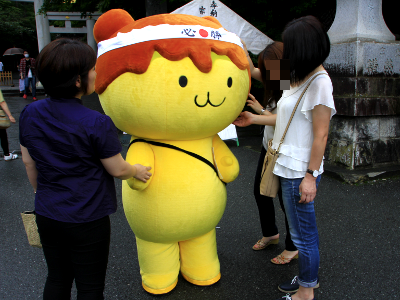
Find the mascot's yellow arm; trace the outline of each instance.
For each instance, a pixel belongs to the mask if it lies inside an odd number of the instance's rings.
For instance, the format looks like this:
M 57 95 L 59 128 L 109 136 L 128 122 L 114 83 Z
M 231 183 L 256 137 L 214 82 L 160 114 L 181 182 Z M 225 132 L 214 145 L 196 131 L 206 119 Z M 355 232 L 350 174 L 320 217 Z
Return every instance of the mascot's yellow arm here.
M 212 142 L 214 151 L 215 162 L 217 166 L 219 173 L 222 177 L 221 180 L 227 183 L 234 181 L 237 177 L 239 173 L 239 164 L 236 158 L 224 142 L 220 138 L 217 133 L 214 137 Z
M 154 176 L 154 154 L 152 149 L 150 145 L 142 142 L 138 142 L 131 145 L 129 149 L 127 154 L 126 161 L 133 165 L 136 164 L 141 164 L 145 166 L 149 166 L 152 168 L 150 171 Z M 153 176 L 145 183 L 134 178 L 127 179 L 127 182 L 130 188 L 136 190 L 143 190 L 149 185 L 152 180 Z

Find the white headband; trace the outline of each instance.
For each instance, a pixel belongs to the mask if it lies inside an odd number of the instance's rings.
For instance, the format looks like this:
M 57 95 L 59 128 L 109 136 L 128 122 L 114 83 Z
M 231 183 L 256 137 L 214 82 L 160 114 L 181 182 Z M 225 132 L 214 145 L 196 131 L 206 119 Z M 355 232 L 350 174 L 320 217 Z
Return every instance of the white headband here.
M 229 32 L 222 28 L 218 29 L 197 25 L 180 25 L 160 24 L 162 25 L 149 26 L 139 29 L 134 29 L 127 33 L 118 33 L 116 37 L 103 41 L 98 44 L 98 57 L 109 51 L 135 44 L 153 40 L 172 39 L 182 38 L 216 40 L 235 44 L 243 48 L 240 38 L 236 34 Z

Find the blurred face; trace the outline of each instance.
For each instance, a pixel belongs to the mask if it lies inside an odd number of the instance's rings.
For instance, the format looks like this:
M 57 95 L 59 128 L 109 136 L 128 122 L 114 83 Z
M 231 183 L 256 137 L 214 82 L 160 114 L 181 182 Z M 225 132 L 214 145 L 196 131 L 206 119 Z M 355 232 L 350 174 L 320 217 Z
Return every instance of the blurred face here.
M 27 59 L 29 57 L 29 53 L 26 51 L 24 51 L 24 55 Z
M 95 70 L 95 67 L 94 67 L 89 71 L 88 76 L 88 84 L 87 91 L 86 95 L 88 95 L 92 94 L 95 90 L 95 81 L 97 74 Z
M 266 88 L 272 90 L 290 90 L 290 66 L 288 60 L 279 59 L 277 60 L 269 60 L 265 61 L 266 75 Z

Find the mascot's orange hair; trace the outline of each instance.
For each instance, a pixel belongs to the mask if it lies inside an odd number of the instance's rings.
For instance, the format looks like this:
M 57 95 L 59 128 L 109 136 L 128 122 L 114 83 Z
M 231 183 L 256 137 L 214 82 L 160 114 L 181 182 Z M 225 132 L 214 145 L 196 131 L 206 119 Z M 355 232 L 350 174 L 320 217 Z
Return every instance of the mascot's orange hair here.
M 215 40 L 185 39 L 173 39 L 153 40 L 131 45 L 113 50 L 105 53 L 98 58 L 96 66 L 97 75 L 95 88 L 97 93 L 101 94 L 113 80 L 122 74 L 128 72 L 139 74 L 146 72 L 154 52 L 156 51 L 165 58 L 172 61 L 178 61 L 188 56 L 200 71 L 206 73 L 211 71 L 212 66 L 211 51 L 219 55 L 227 55 L 231 60 L 239 69 L 243 70 L 249 67 L 245 53 L 241 47 L 232 43 Z M 202 18 L 188 15 L 170 14 L 164 14 L 152 16 L 135 21 L 125 10 L 119 9 L 113 9 L 102 15 L 97 21 L 94 28 L 94 36 L 97 43 L 115 37 L 119 32 L 124 33 L 130 32 L 133 29 L 139 29 L 151 25 L 169 24 L 172 25 L 200 25 L 211 28 L 220 29 L 222 26 L 216 18 L 208 16 Z

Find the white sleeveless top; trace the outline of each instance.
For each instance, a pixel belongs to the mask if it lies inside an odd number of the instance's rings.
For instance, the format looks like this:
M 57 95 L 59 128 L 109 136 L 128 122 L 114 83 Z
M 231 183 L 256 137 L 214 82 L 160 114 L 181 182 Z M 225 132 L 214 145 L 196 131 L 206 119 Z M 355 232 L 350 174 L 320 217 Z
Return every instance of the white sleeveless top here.
M 273 173 L 281 177 L 288 178 L 303 178 L 308 168 L 313 141 L 312 112 L 313 108 L 317 105 L 324 105 L 331 108 L 331 118 L 336 112 L 332 93 L 333 91 L 332 83 L 328 74 L 324 70 L 314 74 L 321 74 L 311 84 L 308 88 L 298 106 L 280 150 L 280 155 L 275 165 Z M 305 87 L 314 75 L 301 85 L 284 91 L 280 100 L 277 106 L 277 116 L 272 148 L 277 149 L 293 110 L 293 109 Z M 323 174 L 323 159 L 319 169 L 319 174 Z

